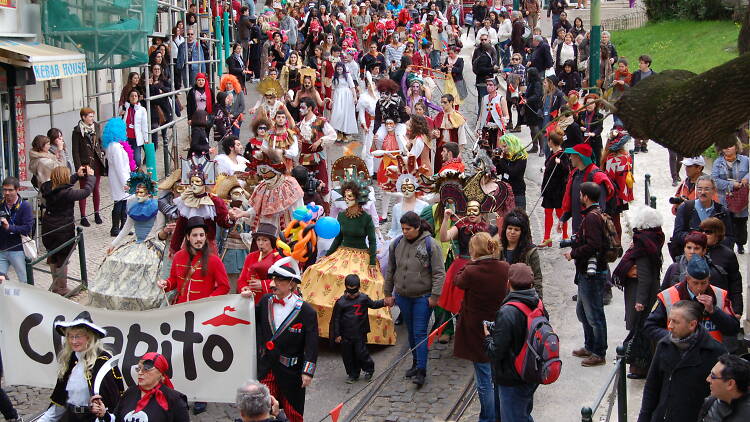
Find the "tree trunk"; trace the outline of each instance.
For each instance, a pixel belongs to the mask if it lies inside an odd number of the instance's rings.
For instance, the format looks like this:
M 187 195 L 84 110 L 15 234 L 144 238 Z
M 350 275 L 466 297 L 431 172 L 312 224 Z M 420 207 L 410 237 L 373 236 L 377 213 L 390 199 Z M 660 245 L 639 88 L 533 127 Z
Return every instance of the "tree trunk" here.
M 750 74 L 750 54 L 745 54 L 699 75 L 683 70 L 669 70 L 652 76 L 638 83 L 636 87 L 629 89 L 615 105 L 625 127 L 633 137 L 640 139 L 650 139 L 685 156 L 697 156 L 715 142 L 719 147 L 730 145 L 736 142 L 736 130 L 750 119 L 750 84 L 747 79 Z

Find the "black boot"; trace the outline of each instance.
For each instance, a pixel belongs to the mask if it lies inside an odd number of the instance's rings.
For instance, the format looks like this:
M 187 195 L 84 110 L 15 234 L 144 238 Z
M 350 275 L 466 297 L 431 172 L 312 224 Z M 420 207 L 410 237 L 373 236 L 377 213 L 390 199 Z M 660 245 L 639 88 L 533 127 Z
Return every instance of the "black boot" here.
M 419 368 L 418 370 L 416 361 L 413 361 L 413 363 L 412 367 L 408 370 L 406 371 L 405 376 L 405 377 L 409 378 L 413 377 L 418 374 Z
M 417 369 L 417 372 L 415 376 L 414 375 L 413 383 L 417 385 L 417 388 L 420 388 L 424 385 L 426 381 L 426 369 Z
M 99 212 L 95 212 L 94 219 L 95 223 L 98 224 L 102 224 L 103 222 L 102 220 Z
M 121 212 L 119 204 L 119 201 L 116 201 L 112 208 L 111 216 L 112 226 L 109 234 L 113 237 L 116 237 L 119 233 L 121 225 Z

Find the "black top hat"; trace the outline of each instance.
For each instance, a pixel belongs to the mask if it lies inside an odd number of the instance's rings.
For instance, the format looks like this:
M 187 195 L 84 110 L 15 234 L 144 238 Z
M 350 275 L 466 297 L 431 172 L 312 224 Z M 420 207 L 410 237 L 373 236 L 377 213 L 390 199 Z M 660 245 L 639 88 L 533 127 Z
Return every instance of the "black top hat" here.
M 277 237 L 277 228 L 273 225 L 269 223 L 260 223 L 257 229 L 253 233 L 253 238 L 260 235 L 269 237 L 274 244 Z
M 200 227 L 207 229 L 207 225 L 204 218 L 199 216 L 194 216 L 189 218 L 186 224 L 185 231 L 186 233 L 190 232 L 193 228 Z
M 62 336 L 65 336 L 66 328 L 85 327 L 100 337 L 104 337 L 108 334 L 105 329 L 93 323 L 93 321 L 88 311 L 82 311 L 73 321 L 57 321 L 54 325 L 55 330 Z

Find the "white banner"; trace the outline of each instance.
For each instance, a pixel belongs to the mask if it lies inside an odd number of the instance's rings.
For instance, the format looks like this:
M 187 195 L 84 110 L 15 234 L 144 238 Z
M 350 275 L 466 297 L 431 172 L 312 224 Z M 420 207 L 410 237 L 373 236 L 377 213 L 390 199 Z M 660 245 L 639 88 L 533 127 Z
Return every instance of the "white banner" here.
M 0 343 L 6 384 L 51 387 L 55 385 L 58 367 L 56 356 L 65 340 L 55 332 L 53 325 L 56 320 L 73 320 L 83 310 L 89 311 L 95 324 L 106 329 L 109 335 L 103 339 L 105 346 L 114 356 L 120 355 L 119 365 L 127 385 L 133 385 L 136 378 L 134 368 L 143 354 L 155 351 L 165 356 L 171 364 L 171 376 L 175 389 L 187 395 L 189 400 L 234 403 L 237 389 L 247 379 L 256 378 L 255 325 L 253 301 L 234 295 L 219 296 L 148 311 L 114 311 L 83 306 L 34 286 L 12 282 L 0 284 Z

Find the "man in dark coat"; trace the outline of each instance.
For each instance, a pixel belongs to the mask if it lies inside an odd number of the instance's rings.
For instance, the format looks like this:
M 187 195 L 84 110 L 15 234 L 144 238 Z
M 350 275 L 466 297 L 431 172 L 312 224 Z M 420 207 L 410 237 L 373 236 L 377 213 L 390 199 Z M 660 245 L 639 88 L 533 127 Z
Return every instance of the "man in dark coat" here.
M 720 357 L 706 380 L 710 384 L 711 395 L 704 402 L 698 421 L 703 422 L 744 422 L 750 420 L 750 362 L 740 357 L 728 354 Z
M 721 243 L 732 249 L 734 248 L 734 239 L 732 227 L 733 227 L 729 213 L 725 206 L 718 202 L 713 200 L 716 192 L 716 186 L 714 180 L 709 175 L 704 175 L 699 177 L 696 183 L 696 189 L 697 196 L 695 200 L 685 201 L 677 210 L 674 227 L 673 235 L 671 241 L 675 250 L 682 250 L 684 246 L 684 239 L 687 234 L 698 229 L 702 221 L 709 217 L 715 217 L 721 220 L 725 226 L 725 235 L 724 239 Z
M 524 49 L 526 41 L 523 36 L 525 31 L 524 21 L 521 15 L 521 11 L 513 11 L 511 14 L 512 27 L 511 38 L 511 45 L 514 53 L 518 53 L 523 56 Z
M 638 422 L 681 422 L 697 420 L 703 399 L 709 394 L 709 388 L 705 381 L 719 357 L 727 352 L 723 345 L 711 338 L 700 323 L 703 311 L 702 306 L 694 301 L 682 300 L 672 306 L 669 316 L 669 327 L 670 335 L 660 340 L 656 349 L 643 392 L 642 406 L 639 415 Z
M 366 346 L 367 335 L 370 331 L 369 317 L 368 310 L 385 307 L 384 300 L 373 301 L 367 294 L 360 292 L 360 278 L 355 274 L 348 274 L 344 281 L 346 291 L 335 303 L 329 329 L 330 339 L 341 346 L 342 359 L 348 376 L 347 383 L 353 383 L 359 379 L 360 371 L 364 371 L 364 380 L 371 380 L 374 370 L 374 363 Z
M 305 389 L 311 384 L 316 368 L 318 349 L 318 327 L 316 311 L 293 292 L 301 280 L 297 263 L 289 256 L 276 262 L 268 269 L 268 274 L 272 279 L 272 288 L 275 288 L 275 294 L 265 295 L 256 309 L 256 330 L 258 357 L 258 379 L 270 389 L 272 395 L 278 399 L 287 416 L 291 422 L 303 422 L 305 399 Z
M 511 291 L 505 298 L 501 307 L 497 313 L 494 326 L 491 332 L 485 326 L 485 347 L 491 361 L 494 372 L 494 381 L 499 387 L 500 406 L 496 405 L 500 410 L 497 420 L 514 421 L 529 420 L 533 406 L 533 396 L 539 384 L 531 384 L 523 381 L 514 366 L 516 356 L 520 353 L 528 335 L 527 319 L 524 313 L 514 305 L 509 305 L 508 302 L 519 302 L 532 310 L 537 308 L 541 302 L 533 286 L 533 272 L 527 264 L 517 263 L 509 266 L 508 277 Z M 543 314 L 548 317 L 546 309 Z
M 533 48 L 528 66 L 534 67 L 539 71 L 540 75 L 544 75 L 546 70 L 554 65 L 550 47 L 541 35 L 534 35 L 532 43 Z

